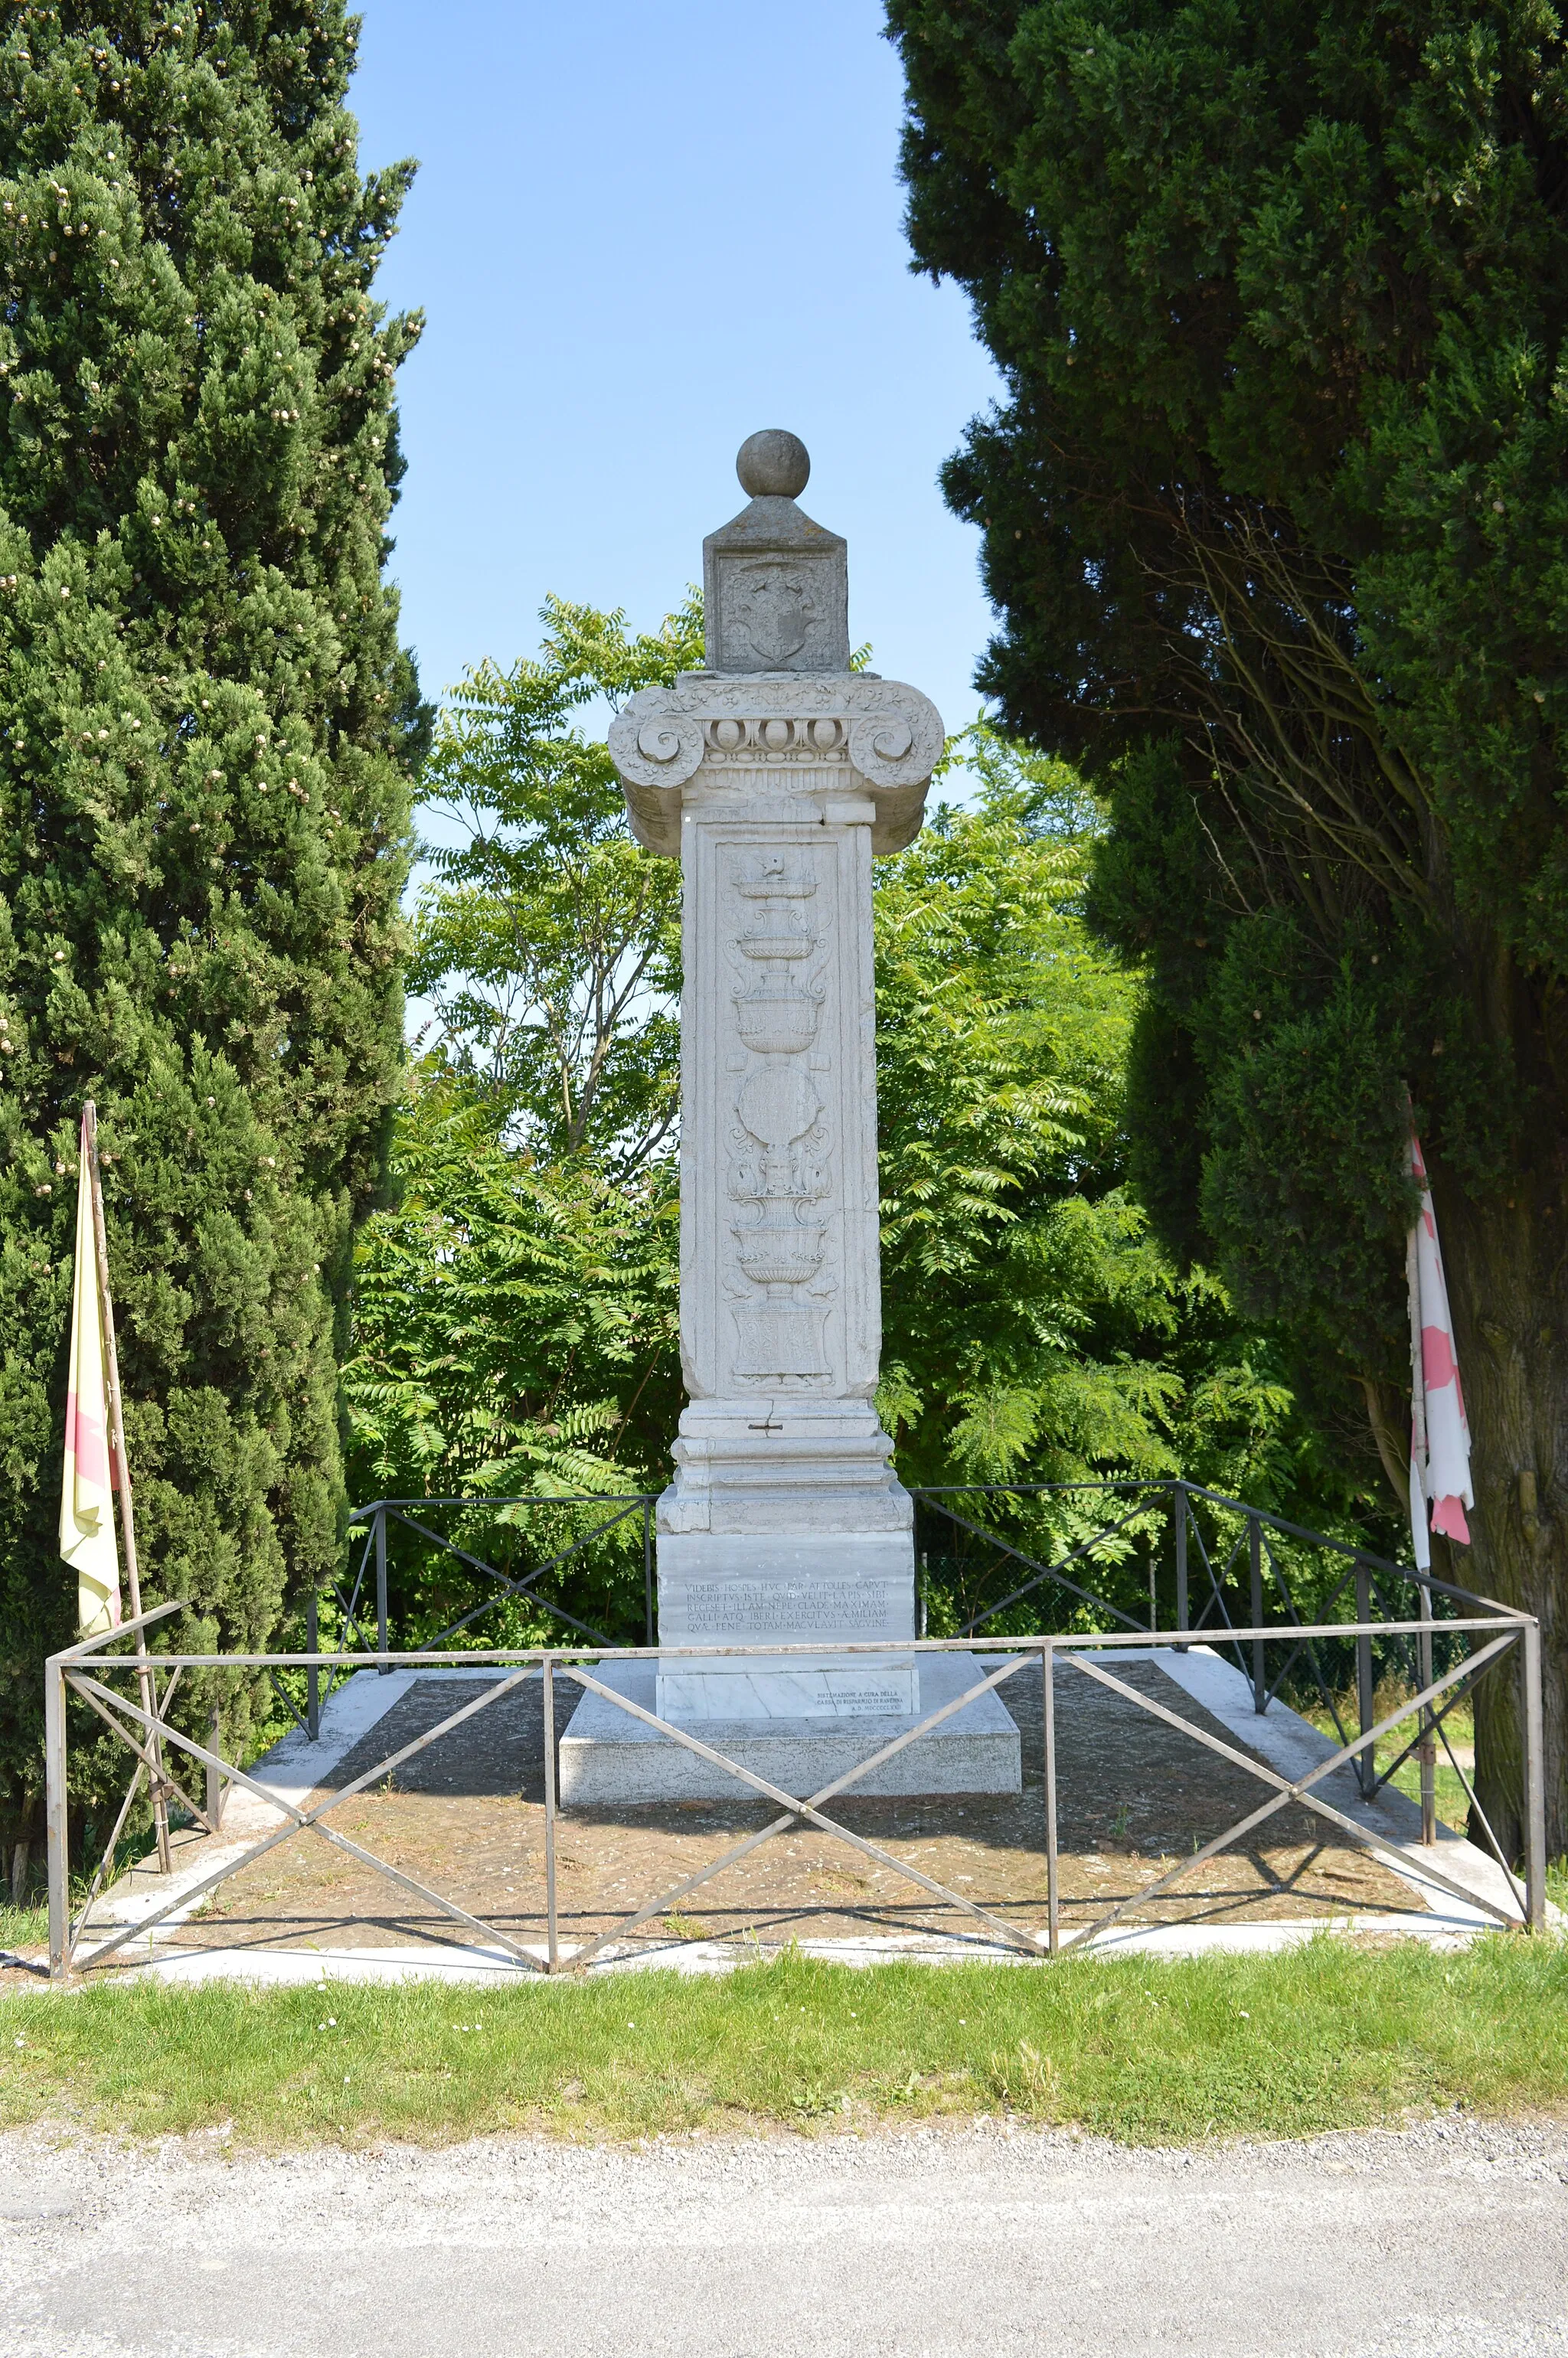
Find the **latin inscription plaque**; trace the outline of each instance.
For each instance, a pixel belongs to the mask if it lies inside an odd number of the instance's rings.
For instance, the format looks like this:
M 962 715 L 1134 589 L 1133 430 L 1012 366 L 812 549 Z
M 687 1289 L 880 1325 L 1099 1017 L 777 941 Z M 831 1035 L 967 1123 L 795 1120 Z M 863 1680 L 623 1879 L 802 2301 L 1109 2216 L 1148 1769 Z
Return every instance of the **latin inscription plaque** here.
M 889 1615 L 889 1604 L 881 1585 L 847 1580 L 809 1582 L 687 1579 L 684 1584 L 687 1631 L 689 1638 L 781 1634 L 798 1629 L 810 1639 L 829 1635 L 877 1636 Z

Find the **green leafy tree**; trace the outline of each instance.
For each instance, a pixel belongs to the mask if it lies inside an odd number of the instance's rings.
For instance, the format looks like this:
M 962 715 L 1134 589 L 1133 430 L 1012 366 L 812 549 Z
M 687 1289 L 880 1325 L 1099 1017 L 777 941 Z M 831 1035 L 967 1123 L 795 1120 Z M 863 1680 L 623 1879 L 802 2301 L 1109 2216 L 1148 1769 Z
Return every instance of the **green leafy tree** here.
M 617 1173 L 629 1174 L 670 1145 L 678 1110 L 679 874 L 675 863 L 649 859 L 629 838 L 621 789 L 601 733 L 578 724 L 584 707 L 617 708 L 631 694 L 703 662 L 700 606 L 693 596 L 653 634 L 628 636 L 623 616 L 550 600 L 541 655 L 503 672 L 490 662 L 467 674 L 442 716 L 425 782 L 427 806 L 443 831 L 425 850 L 434 875 L 421 896 L 412 986 L 431 995 L 446 1065 L 483 1089 L 503 1123 L 542 1158 L 591 1152 Z
M 1149 979 L 1131 1061 L 1135 1178 L 1169 1239 L 1219 1266 L 1240 1305 L 1288 1336 L 1299 1381 L 1363 1410 L 1395 1492 L 1406 1454 L 1405 1132 L 1412 1103 L 1433 1172 L 1475 1441 L 1475 1546 L 1459 1576 L 1541 1615 L 1547 1665 L 1550 1840 L 1568 1848 L 1568 1601 L 1561 1544 L 1568 1458 L 1568 832 L 1564 828 L 1564 325 L 1568 319 L 1568 61 L 1557 13 L 1530 0 L 1285 0 L 1266 9 L 1100 0 L 889 0 L 911 99 L 904 160 L 917 264 L 964 283 L 1008 391 L 946 469 L 949 501 L 984 527 L 986 579 L 1003 620 L 981 673 L 1010 728 L 1068 757 L 1107 795 L 1112 820 L 1095 885 L 1098 919 Z M 1477 1723 L 1480 1793 L 1504 1840 L 1519 1839 L 1513 1692 L 1492 1681 Z
M 396 1130 L 397 1203 L 368 1220 L 355 1255 L 355 1350 L 344 1371 L 357 1504 L 379 1498 L 465 1498 L 480 1502 L 442 1521 L 453 1540 L 504 1572 L 521 1572 L 604 1517 L 486 1505 L 488 1499 L 626 1492 L 662 1487 L 680 1397 L 676 1333 L 678 1204 L 669 1163 L 613 1177 L 585 1153 L 545 1163 L 499 1133 L 494 1101 L 429 1058 L 419 1068 Z M 412 1542 L 393 1524 L 390 1590 L 401 1633 L 410 1643 L 426 1640 L 495 1590 L 454 1560 Z M 635 1519 L 550 1589 L 605 1634 L 642 1636 L 642 1527 Z M 549 1618 L 521 1604 L 488 1612 L 474 1636 L 484 1643 L 546 1635 Z
M 906 1479 L 1078 1479 L 1097 1471 L 1174 1472 L 1169 1414 L 1182 1385 L 1162 1358 L 1176 1316 L 1171 1268 L 1121 1185 L 1123 1069 L 1138 988 L 1086 931 L 1082 903 L 1098 814 L 1065 765 L 1022 754 L 981 725 L 956 743 L 974 772 L 972 806 L 940 806 L 914 847 L 875 870 L 879 1133 L 882 1198 L 884 1377 L 881 1397 Z
M 382 1185 L 390 1109 L 401 1087 L 400 918 L 411 774 L 427 729 L 383 573 L 387 514 L 401 471 L 392 387 L 418 321 L 382 317 L 370 290 L 412 168 L 362 178 L 345 93 L 358 32 L 337 3 L 150 5 L 5 8 L 0 38 L 0 1818 L 37 1795 L 42 1653 L 73 1636 L 75 1592 L 55 1546 L 79 1113 L 97 1099 L 145 1596 L 193 1599 L 188 1641 L 256 1647 L 274 1629 L 288 1590 L 333 1566 L 342 1500 L 334 1355 L 345 1334 L 352 1227 Z M 77 1754 L 88 1790 L 111 1767 L 84 1748 Z
M 410 979 L 434 1009 L 433 1039 L 397 1133 L 398 1205 L 371 1221 L 357 1256 L 354 1356 L 345 1374 L 359 1498 L 612 1492 L 662 1486 L 679 1405 L 675 1127 L 678 1113 L 679 870 L 634 846 L 598 713 L 702 660 L 701 610 L 690 600 L 651 634 L 628 634 L 622 614 L 548 600 L 541 654 L 505 671 L 488 662 L 467 673 L 442 716 L 423 783 L 431 833 Z M 594 1519 L 478 1504 L 447 1524 L 453 1539 L 503 1571 L 517 1572 Z M 430 1636 L 488 1593 L 456 1563 L 395 1539 L 391 1591 L 406 1632 Z M 609 1633 L 641 1634 L 641 1524 L 573 1563 L 572 1608 Z M 488 1612 L 478 1636 L 545 1631 L 549 1618 L 520 1604 Z

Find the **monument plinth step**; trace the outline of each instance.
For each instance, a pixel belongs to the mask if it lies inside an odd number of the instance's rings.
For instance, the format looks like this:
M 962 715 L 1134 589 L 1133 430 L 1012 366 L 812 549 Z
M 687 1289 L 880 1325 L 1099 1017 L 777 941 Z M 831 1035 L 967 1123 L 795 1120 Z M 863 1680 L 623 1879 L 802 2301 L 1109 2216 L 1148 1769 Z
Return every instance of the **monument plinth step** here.
M 994 1656 L 929 1654 L 916 1658 L 920 1707 L 916 1714 L 678 1721 L 691 1735 L 795 1796 L 806 1799 L 1000 1666 Z M 559 1751 L 559 1791 L 565 1806 L 617 1806 L 649 1801 L 755 1798 L 754 1790 L 598 1695 L 586 1693 L 568 1725 Z M 1014 1794 L 1022 1790 L 1020 1734 L 998 1691 L 992 1691 L 954 1714 L 850 1788 L 851 1792 L 880 1796 L 969 1792 Z M 650 1712 L 655 1709 L 656 1672 L 654 1661 L 603 1662 L 595 1672 L 604 1684 Z
M 770 1722 L 916 1715 L 919 1698 L 918 1670 L 913 1654 L 860 1656 L 825 1651 L 819 1656 L 705 1660 L 660 1665 L 656 1684 L 658 1716 L 683 1726 L 698 1721 Z M 800 1642 L 804 1632 L 780 1632 L 785 1642 Z

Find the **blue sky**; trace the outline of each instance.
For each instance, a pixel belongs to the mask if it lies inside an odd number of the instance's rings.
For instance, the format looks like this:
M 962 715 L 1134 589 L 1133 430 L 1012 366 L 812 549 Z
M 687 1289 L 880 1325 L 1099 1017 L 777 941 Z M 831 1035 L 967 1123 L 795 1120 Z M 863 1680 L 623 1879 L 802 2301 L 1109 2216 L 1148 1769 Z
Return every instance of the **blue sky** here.
M 555 0 L 364 0 L 361 69 L 351 88 L 366 168 L 413 155 L 422 166 L 378 284 L 383 300 L 427 312 L 426 340 L 401 373 L 401 407 L 409 471 L 394 523 L 406 628 L 431 694 L 485 654 L 507 664 L 537 645 L 536 611 L 546 591 L 626 609 L 633 624 L 651 625 L 700 572 L 701 536 L 744 504 L 732 471 L 736 447 L 755 427 L 783 424 L 807 440 L 814 471 L 803 505 L 849 541 L 852 635 L 873 642 L 875 666 L 933 695 L 951 729 L 975 715 L 971 674 L 990 626 L 977 572 L 978 535 L 946 514 L 935 481 L 941 461 L 998 388 L 960 295 L 909 274 L 896 170 L 902 81 L 876 0 L 600 0 L 568 8 Z

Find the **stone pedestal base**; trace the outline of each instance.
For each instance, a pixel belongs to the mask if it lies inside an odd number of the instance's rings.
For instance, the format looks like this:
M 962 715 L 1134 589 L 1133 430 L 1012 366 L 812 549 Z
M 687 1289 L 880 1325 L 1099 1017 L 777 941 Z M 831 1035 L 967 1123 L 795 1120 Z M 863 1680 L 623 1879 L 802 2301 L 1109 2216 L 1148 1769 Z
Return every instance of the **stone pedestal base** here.
M 910 1531 L 911 1498 L 889 1468 L 892 1444 L 881 1428 L 870 1398 L 784 1396 L 759 1391 L 732 1398 L 691 1399 L 682 1412 L 674 1450 L 676 1478 L 658 1502 L 659 1534 L 858 1535 Z
M 656 1682 L 656 1714 L 683 1726 L 697 1721 L 755 1722 L 760 1733 L 764 1724 L 918 1715 L 918 1673 L 914 1655 L 865 1657 L 826 1653 L 816 1656 L 801 1655 L 660 1666 Z
M 806 1799 L 997 1667 L 997 1657 L 929 1653 L 914 1658 L 919 1708 L 907 1714 L 792 1718 L 678 1719 L 691 1734 L 799 1798 Z M 645 1801 L 758 1798 L 754 1790 L 595 1694 L 584 1693 L 560 1744 L 559 1791 L 565 1806 L 615 1806 Z M 995 1691 L 953 1714 L 849 1790 L 867 1794 L 1016 1793 L 1022 1790 L 1020 1730 Z M 655 1709 L 655 1666 L 652 1661 L 602 1662 L 594 1672 L 604 1683 L 650 1711 Z
M 659 1533 L 659 1633 L 662 1645 L 810 1644 L 823 1648 L 816 1657 L 713 1659 L 658 1666 L 658 1715 L 676 1722 L 914 1714 L 917 1695 L 914 1654 L 861 1657 L 832 1654 L 831 1641 L 908 1640 L 914 1630 L 914 1572 L 911 1533 L 896 1531 L 831 1534 L 807 1531 L 762 1536 L 705 1532 Z

